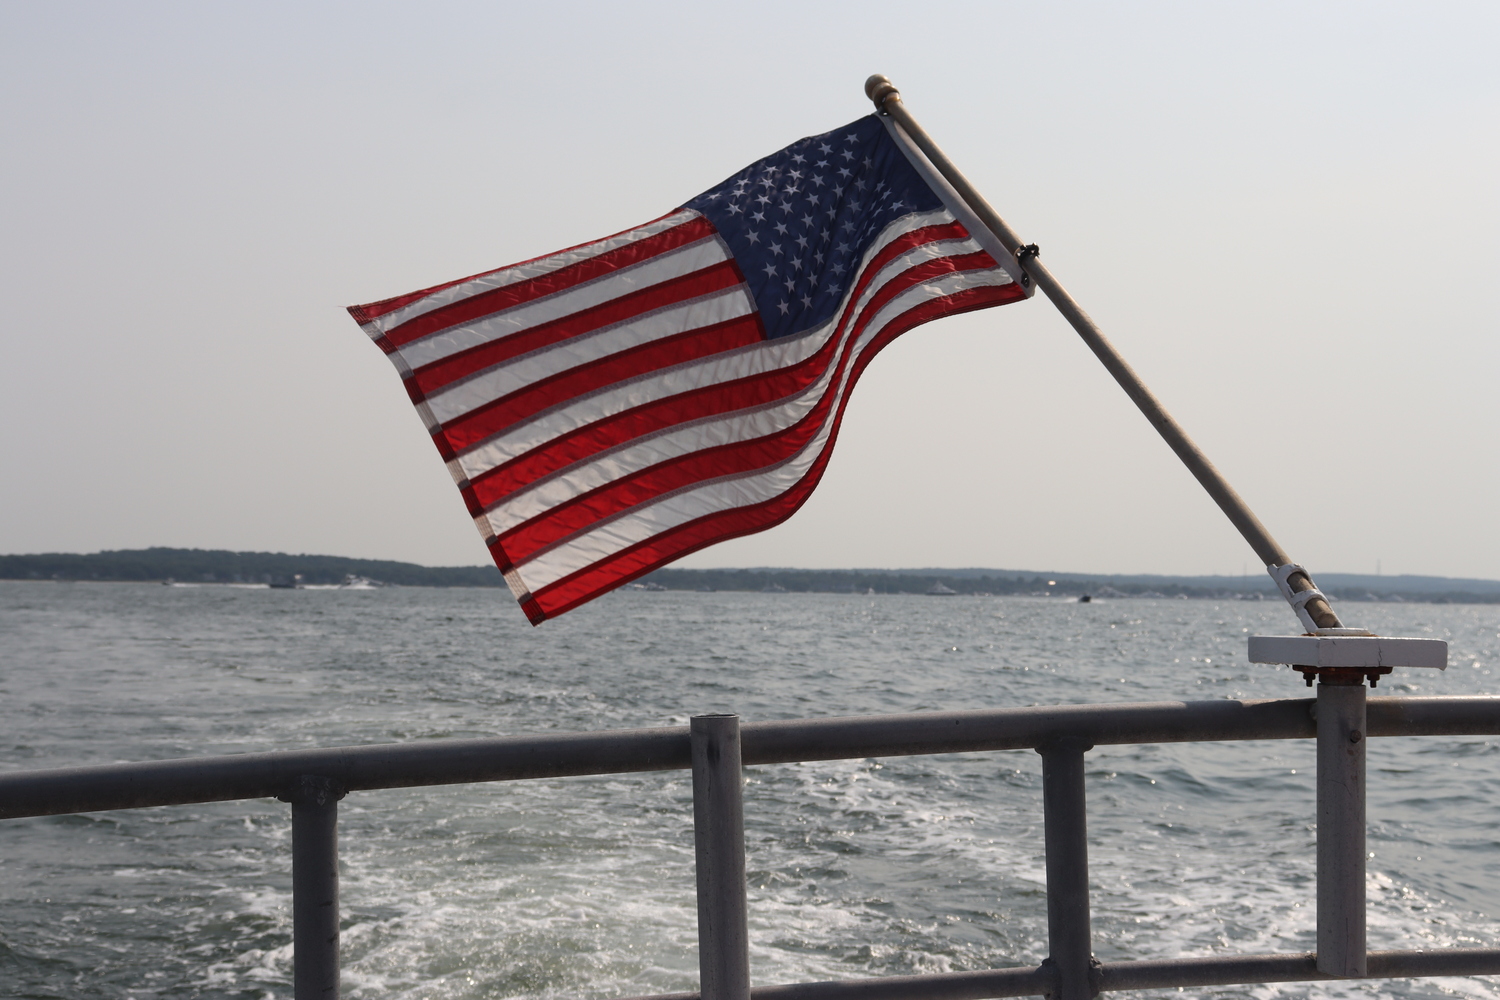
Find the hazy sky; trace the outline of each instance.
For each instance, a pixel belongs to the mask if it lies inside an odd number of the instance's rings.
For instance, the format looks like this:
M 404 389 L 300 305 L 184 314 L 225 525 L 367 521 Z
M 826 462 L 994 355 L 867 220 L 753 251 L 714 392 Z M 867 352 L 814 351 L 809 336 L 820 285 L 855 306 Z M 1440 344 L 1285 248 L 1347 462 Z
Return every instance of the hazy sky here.
M 1145 3 L 87 4 L 10 2 L 0 8 L 0 285 L 7 303 L 0 395 L 0 553 L 161 545 L 304 551 L 448 564 L 485 562 L 488 555 L 390 366 L 342 309 L 596 238 L 658 216 L 766 153 L 869 112 L 861 84 L 872 71 L 890 74 L 919 119 L 1083 303 L 1294 556 L 1315 570 L 1500 577 L 1500 282 L 1500 5 L 1472 4 Z M 696 554 L 685 565 L 986 566 L 1106 572 L 1239 573 L 1254 556 L 1042 297 L 917 328 L 884 352 L 857 387 L 828 475 L 810 503 L 785 526 Z

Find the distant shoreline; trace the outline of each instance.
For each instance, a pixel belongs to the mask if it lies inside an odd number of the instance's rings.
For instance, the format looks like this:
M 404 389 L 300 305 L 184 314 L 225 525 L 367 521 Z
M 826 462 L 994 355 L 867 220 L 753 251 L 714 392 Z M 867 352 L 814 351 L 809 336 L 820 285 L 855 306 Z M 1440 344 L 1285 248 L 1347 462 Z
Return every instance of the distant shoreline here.
M 817 570 L 788 568 L 688 569 L 668 567 L 641 578 L 651 589 L 828 593 L 924 594 L 939 585 L 959 594 L 1193 598 L 1227 600 L 1263 600 L 1276 598 L 1271 581 L 1263 575 L 1236 577 L 1054 573 L 996 569 L 952 569 L 948 568 Z M 0 556 L 0 579 L 45 581 L 152 582 L 171 580 L 187 584 L 285 584 L 299 578 L 302 583 L 321 586 L 342 584 L 350 576 L 401 586 L 448 587 L 504 587 L 503 578 L 493 566 L 430 567 L 411 563 L 323 555 L 160 548 L 116 550 L 87 554 L 57 553 Z M 1500 581 L 1435 577 L 1317 573 L 1317 581 L 1334 600 L 1482 604 L 1500 604 Z
M 493 566 L 455 567 L 429 567 L 404 562 L 360 559 L 324 555 L 167 548 L 158 547 L 138 550 L 112 550 L 88 554 L 54 553 L 27 555 L 0 555 L 0 579 L 124 582 L 176 581 L 186 583 L 290 584 L 294 581 L 315 585 L 337 585 L 351 576 L 377 580 L 386 584 L 408 586 L 504 586 L 503 578 Z

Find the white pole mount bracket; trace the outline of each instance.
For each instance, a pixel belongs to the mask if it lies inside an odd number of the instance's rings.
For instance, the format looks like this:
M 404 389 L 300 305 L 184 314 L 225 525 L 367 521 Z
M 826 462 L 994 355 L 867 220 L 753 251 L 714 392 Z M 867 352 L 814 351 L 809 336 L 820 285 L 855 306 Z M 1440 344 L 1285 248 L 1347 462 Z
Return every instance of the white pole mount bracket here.
M 1318 674 L 1345 675 L 1362 674 L 1375 687 L 1379 676 L 1390 673 L 1395 666 L 1446 669 L 1448 648 L 1447 641 L 1438 639 L 1376 636 L 1368 631 L 1353 629 L 1328 629 L 1301 636 L 1249 636 L 1249 660 L 1254 663 L 1285 664 L 1302 673 L 1309 687 Z

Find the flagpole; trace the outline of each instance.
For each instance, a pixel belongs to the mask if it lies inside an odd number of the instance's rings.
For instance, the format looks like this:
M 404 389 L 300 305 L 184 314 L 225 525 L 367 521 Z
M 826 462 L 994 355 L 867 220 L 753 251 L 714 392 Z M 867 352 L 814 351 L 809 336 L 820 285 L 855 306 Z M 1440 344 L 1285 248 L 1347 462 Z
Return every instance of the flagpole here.
M 894 120 L 1007 250 L 1014 255 L 1026 275 L 1043 291 L 1231 521 L 1265 565 L 1309 630 L 1342 628 L 1341 622 L 1308 573 L 1294 563 L 1236 491 L 1174 419 L 1088 315 L 1041 262 L 1035 245 L 1026 246 L 912 117 L 890 79 L 878 74 L 866 81 L 866 93 L 879 111 Z

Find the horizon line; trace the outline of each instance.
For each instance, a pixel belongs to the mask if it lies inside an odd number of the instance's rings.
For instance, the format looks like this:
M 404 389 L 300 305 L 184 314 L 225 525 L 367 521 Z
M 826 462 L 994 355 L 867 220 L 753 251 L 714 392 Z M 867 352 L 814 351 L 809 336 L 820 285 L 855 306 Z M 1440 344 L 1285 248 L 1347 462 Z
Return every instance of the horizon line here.
M 921 566 L 899 567 L 846 566 L 822 567 L 761 565 L 757 566 L 679 566 L 667 565 L 652 572 L 779 572 L 913 574 L 953 573 L 1075 578 L 1106 578 L 1113 577 L 1216 580 L 1263 580 L 1270 586 L 1271 578 L 1262 572 L 1223 573 L 1181 572 L 1099 572 L 1064 570 L 1038 570 L 980 566 Z M 188 552 L 335 559 L 365 562 L 395 563 L 430 569 L 493 569 L 495 564 L 486 562 L 442 565 L 421 563 L 400 559 L 255 549 L 203 548 L 156 545 L 139 548 L 100 549 L 93 552 L 60 551 L 21 553 L 0 553 L 0 559 L 60 556 L 80 558 L 118 554 L 158 552 Z M 1383 580 L 1417 579 L 1463 581 L 1500 585 L 1500 578 L 1455 576 L 1433 573 L 1403 573 L 1319 571 L 1313 577 L 1355 577 Z

